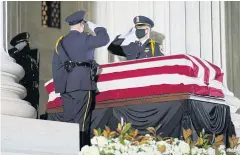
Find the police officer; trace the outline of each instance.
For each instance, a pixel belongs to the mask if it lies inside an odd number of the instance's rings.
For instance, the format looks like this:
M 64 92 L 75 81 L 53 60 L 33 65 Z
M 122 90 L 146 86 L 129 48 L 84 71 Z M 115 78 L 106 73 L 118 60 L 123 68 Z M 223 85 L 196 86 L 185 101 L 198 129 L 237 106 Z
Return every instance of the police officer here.
M 93 60 L 93 53 L 94 49 L 100 47 L 104 46 L 108 44 L 110 39 L 106 29 L 84 19 L 85 11 L 78 11 L 70 15 L 64 20 L 69 23 L 70 28 L 70 32 L 65 36 L 58 39 L 55 47 L 55 51 L 53 55 L 52 72 L 53 70 L 53 79 L 55 86 L 55 92 L 60 93 L 63 101 L 64 121 L 67 122 L 78 123 L 80 128 L 80 149 L 85 145 L 90 143 L 90 118 L 92 111 L 92 101 L 95 96 L 94 96 L 96 88 L 95 76 L 97 68 L 97 63 Z M 84 32 L 85 24 L 88 24 L 88 27 L 97 35 L 89 35 L 88 33 Z
M 128 61 L 129 60 L 138 59 L 150 57 L 160 56 L 164 55 L 161 52 L 161 47 L 159 43 L 154 40 L 150 39 L 150 34 L 151 30 L 154 26 L 154 22 L 150 19 L 148 17 L 142 16 L 138 16 L 133 19 L 135 26 L 135 27 L 125 34 L 121 35 L 118 35 L 111 43 L 108 48 L 109 52 L 115 55 L 126 57 Z
M 39 102 L 39 63 L 37 59 L 36 58 L 34 59 L 38 53 L 35 53 L 39 51 L 35 50 L 31 50 L 30 47 L 29 39 L 30 35 L 28 32 L 24 32 L 15 36 L 10 42 L 10 43 L 13 47 L 8 51 L 10 56 L 14 58 L 18 64 L 22 66 L 25 71 L 25 74 L 23 78 L 18 82 L 22 85 L 27 89 L 27 96 L 23 99 L 29 102 L 36 110 L 38 110 Z

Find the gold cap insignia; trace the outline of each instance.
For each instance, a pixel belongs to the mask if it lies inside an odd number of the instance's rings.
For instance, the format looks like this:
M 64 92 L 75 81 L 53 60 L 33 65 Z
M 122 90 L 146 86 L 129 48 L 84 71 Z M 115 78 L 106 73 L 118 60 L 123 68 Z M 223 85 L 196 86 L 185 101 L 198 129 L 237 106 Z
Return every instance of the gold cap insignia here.
M 136 19 L 136 23 L 139 23 L 139 16 L 137 16 Z

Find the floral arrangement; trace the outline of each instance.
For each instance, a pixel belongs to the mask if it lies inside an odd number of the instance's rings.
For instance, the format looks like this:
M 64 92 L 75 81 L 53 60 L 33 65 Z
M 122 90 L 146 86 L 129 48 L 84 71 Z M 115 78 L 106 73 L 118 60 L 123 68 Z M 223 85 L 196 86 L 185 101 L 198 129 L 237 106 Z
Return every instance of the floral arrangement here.
M 223 135 L 216 136 L 214 135 L 206 135 L 204 129 L 200 134 L 196 141 L 191 140 L 192 131 L 188 128 L 187 130 L 183 129 L 183 140 L 175 139 L 177 138 L 167 137 L 163 138 L 157 135 L 155 129 L 151 127 L 148 128 L 149 134 L 145 135 L 138 135 L 138 130 L 131 130 L 131 123 L 125 123 L 124 125 L 118 124 L 117 131 L 111 131 L 109 127 L 105 127 L 103 131 L 99 128 L 94 130 L 94 136 L 91 140 L 92 146 L 84 146 L 81 151 L 79 155 L 240 155 L 240 151 L 236 149 L 240 144 L 238 143 L 240 139 L 235 136 L 229 137 L 230 147 L 226 149 L 224 145 L 223 139 Z

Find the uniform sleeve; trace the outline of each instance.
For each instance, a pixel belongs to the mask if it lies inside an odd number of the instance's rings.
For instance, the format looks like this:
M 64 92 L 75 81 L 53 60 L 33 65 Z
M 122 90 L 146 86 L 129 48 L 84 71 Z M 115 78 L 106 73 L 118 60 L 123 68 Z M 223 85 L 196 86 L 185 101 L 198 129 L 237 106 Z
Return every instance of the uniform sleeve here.
M 88 35 L 87 38 L 87 44 L 89 49 L 93 49 L 101 47 L 107 45 L 109 43 L 110 39 L 106 29 L 102 27 L 98 27 L 94 29 L 94 31 L 96 35 L 97 36 Z
M 121 45 L 124 40 L 123 38 L 119 38 L 120 35 L 118 35 L 110 44 L 108 47 L 108 51 L 113 54 L 116 55 L 121 56 L 125 56 L 123 49 L 122 49 Z
M 155 53 L 156 55 L 154 56 L 164 56 L 164 53 L 163 55 L 161 48 L 162 50 L 162 46 L 158 43 L 156 41 L 155 48 Z
M 124 50 L 129 47 L 131 43 L 136 41 L 137 39 L 135 33 L 136 29 L 135 28 L 131 28 L 130 30 L 125 33 L 122 34 L 117 36 L 111 43 L 108 48 L 109 52 L 115 55 L 122 56 L 126 57 L 127 51 L 128 50 Z

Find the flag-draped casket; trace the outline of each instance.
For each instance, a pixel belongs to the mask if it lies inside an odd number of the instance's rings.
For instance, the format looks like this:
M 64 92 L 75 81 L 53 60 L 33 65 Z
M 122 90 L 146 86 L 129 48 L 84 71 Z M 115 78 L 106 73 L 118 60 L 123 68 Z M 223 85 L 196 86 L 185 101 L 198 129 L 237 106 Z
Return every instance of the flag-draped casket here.
M 129 61 L 101 65 L 101 72 L 98 78 L 97 85 L 100 93 L 96 97 L 96 102 L 103 102 L 113 100 L 117 100 L 146 97 L 180 93 L 187 93 L 205 96 L 210 96 L 218 98 L 224 98 L 223 89 L 223 72 L 219 67 L 207 61 L 193 56 L 180 54 L 180 55 L 163 56 Z M 59 94 L 54 93 L 54 82 L 51 80 L 45 84 L 46 89 L 49 94 L 49 100 L 47 105 L 47 109 L 63 106 Z

